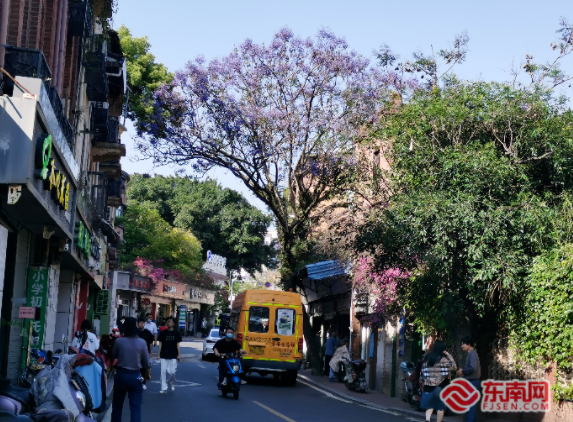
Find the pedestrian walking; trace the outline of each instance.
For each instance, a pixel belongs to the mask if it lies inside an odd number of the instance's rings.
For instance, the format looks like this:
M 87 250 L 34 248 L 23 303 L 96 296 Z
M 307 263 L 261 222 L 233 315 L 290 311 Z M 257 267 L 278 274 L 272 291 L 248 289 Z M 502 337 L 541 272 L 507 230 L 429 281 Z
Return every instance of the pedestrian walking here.
M 343 339 L 339 341 L 339 345 L 334 354 L 329 361 L 329 368 L 330 382 L 334 382 L 335 373 L 339 371 L 339 362 L 344 358 L 350 360 L 349 352 L 347 346 L 347 340 Z
M 117 369 L 114 381 L 114 391 L 113 396 L 111 422 L 121 422 L 122 413 L 125 396 L 128 395 L 131 414 L 131 422 L 141 422 L 141 407 L 143 395 L 143 378 L 141 375 L 141 369 L 150 367 L 150 363 L 147 344 L 144 340 L 138 337 L 138 329 L 136 319 L 128 316 L 123 323 L 123 330 L 124 336 L 115 340 L 112 355 L 114 359 L 117 359 Z
M 327 376 L 330 370 L 330 362 L 336 350 L 340 345 L 337 337 L 337 333 L 335 331 L 331 331 L 325 345 L 325 357 L 324 376 Z
M 444 416 L 445 404 L 440 397 L 440 391 L 448 385 L 450 378 L 450 373 L 456 369 L 456 365 L 454 359 L 449 353 L 445 351 L 445 344 L 440 341 L 436 341 L 432 351 L 425 356 L 422 368 L 422 377 L 424 380 L 424 390 L 420 406 L 421 409 L 426 409 L 426 422 L 430 421 L 434 408 L 437 412 L 437 422 L 442 422 Z
M 466 362 L 464 368 L 457 371 L 457 375 L 462 376 L 466 379 L 479 391 L 480 387 L 481 370 L 479 357 L 475 349 L 475 342 L 471 337 L 467 336 L 462 339 L 462 350 L 467 353 Z M 470 408 L 466 414 L 465 422 L 475 422 L 476 420 L 477 403 L 470 407 Z
M 83 353 L 88 352 L 89 355 L 95 356 L 96 352 L 100 347 L 100 342 L 96 335 L 90 331 L 93 329 L 92 322 L 86 319 L 82 322 L 81 327 L 81 331 L 77 332 L 72 342 L 71 347 L 78 349 L 79 352 Z
M 160 333 L 158 338 L 159 346 L 159 357 L 161 365 L 161 388 L 160 393 L 167 393 L 168 386 L 173 391 L 175 390 L 174 383 L 176 379 L 177 362 L 180 361 L 180 345 L 182 338 L 178 330 L 174 330 L 174 318 L 168 317 L 165 324 L 167 328 Z
M 158 338 L 158 329 L 157 324 L 153 321 L 153 317 L 151 313 L 147 313 L 145 317 L 146 321 L 144 327 L 146 329 L 154 336 L 154 341 L 157 342 Z
M 138 322 L 139 332 L 138 336 L 146 342 L 150 358 L 151 360 L 153 348 L 154 337 L 149 330 L 145 329 L 145 319 L 139 317 Z M 141 374 L 144 379 L 143 384 L 143 388 L 145 391 L 147 381 L 151 379 L 151 368 L 141 368 Z

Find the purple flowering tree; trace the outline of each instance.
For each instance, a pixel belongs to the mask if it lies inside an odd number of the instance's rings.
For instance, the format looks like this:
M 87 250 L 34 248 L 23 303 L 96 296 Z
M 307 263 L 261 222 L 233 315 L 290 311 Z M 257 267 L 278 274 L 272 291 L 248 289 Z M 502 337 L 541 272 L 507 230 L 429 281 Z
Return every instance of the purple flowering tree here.
M 297 37 L 288 29 L 280 29 L 268 45 L 259 45 L 248 39 L 227 56 L 207 63 L 201 58 L 189 62 L 184 70 L 176 73 L 172 84 L 164 86 L 156 92 L 153 122 L 139 126 L 139 149 L 144 157 L 151 158 L 158 164 L 192 165 L 197 172 L 204 172 L 214 167 L 229 169 L 273 212 L 280 234 L 283 274 L 292 274 L 305 250 L 299 246 L 307 239 L 310 217 L 320 203 L 345 190 L 340 182 L 353 165 L 354 140 L 361 127 L 375 121 L 386 88 L 378 69 L 371 67 L 369 60 L 350 50 L 345 40 L 326 30 L 321 30 L 314 39 Z M 318 347 L 314 347 L 314 336 L 304 328 L 312 359 L 318 362 Z

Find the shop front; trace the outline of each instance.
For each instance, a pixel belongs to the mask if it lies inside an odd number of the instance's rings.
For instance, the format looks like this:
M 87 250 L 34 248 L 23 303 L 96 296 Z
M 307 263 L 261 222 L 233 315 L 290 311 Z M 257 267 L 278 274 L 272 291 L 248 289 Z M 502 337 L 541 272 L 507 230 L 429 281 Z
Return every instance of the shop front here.
M 76 280 L 76 267 L 69 264 L 64 255 L 66 249 L 70 248 L 73 237 L 79 167 L 55 117 L 45 86 L 40 79 L 19 77 L 18 81 L 28 88 L 29 94 L 16 90 L 12 97 L 0 97 L 0 224 L 5 242 L 0 242 L 5 254 L 3 294 L 1 304 L 2 324 L 0 328 L 0 375 L 14 379 L 20 366 L 23 345 L 28 343 L 27 328 L 31 321 L 19 319 L 19 308 L 23 306 L 38 308 L 41 316 L 39 320 L 33 322 L 34 331 L 39 334 L 30 340 L 38 347 L 53 349 L 60 336 L 56 331 L 57 322 L 62 321 L 61 313 L 74 311 L 65 297 L 61 297 L 60 286 L 73 285 Z M 74 295 L 68 290 L 70 298 Z

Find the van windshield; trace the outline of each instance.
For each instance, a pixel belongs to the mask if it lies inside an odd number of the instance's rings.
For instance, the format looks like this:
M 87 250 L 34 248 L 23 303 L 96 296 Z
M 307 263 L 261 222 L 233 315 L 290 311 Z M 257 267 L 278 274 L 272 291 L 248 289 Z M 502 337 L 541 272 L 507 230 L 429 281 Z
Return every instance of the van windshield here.
M 276 310 L 276 319 L 275 328 L 276 334 L 281 335 L 293 335 L 294 333 L 295 311 L 292 309 L 288 309 L 280 308 Z

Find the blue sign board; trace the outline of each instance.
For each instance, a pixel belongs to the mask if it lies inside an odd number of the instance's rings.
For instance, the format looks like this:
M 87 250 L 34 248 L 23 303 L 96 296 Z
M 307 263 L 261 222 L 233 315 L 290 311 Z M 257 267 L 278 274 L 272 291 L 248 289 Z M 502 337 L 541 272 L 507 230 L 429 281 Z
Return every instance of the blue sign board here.
M 186 305 L 180 305 L 179 308 L 179 328 L 182 329 L 186 329 Z

